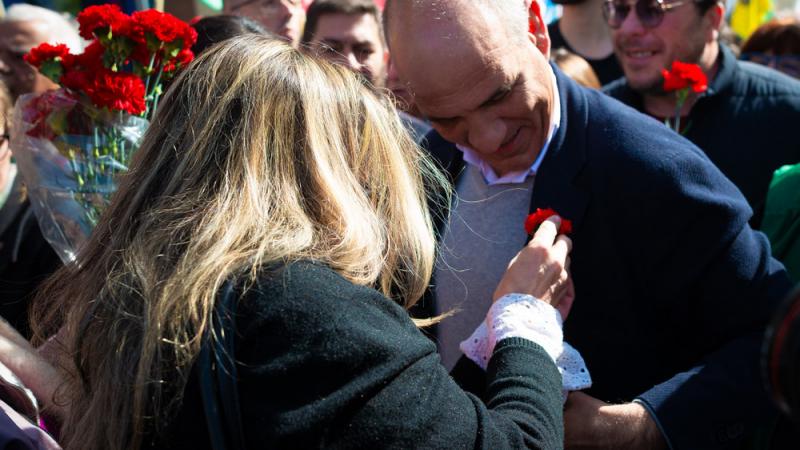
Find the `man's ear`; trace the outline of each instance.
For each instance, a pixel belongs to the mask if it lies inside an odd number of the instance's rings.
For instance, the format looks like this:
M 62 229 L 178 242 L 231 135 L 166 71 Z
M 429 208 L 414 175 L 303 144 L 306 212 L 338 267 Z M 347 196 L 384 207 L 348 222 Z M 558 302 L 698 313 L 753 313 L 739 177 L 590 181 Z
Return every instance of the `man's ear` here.
M 542 53 L 549 61 L 550 55 L 550 41 L 547 27 L 543 19 L 542 20 L 541 8 L 537 0 L 526 0 L 526 3 L 530 3 L 529 10 L 529 37 L 531 41 Z
M 718 2 L 706 11 L 704 19 L 710 22 L 710 26 L 711 34 L 708 38 L 712 41 L 718 40 L 724 22 L 725 14 L 725 4 Z

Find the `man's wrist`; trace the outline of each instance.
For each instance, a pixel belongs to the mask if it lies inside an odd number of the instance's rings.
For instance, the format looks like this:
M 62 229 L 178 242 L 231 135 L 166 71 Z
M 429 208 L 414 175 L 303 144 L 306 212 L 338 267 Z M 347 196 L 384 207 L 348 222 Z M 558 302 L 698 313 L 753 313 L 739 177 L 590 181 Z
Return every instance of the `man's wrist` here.
M 610 448 L 645 449 L 666 449 L 667 447 L 665 439 L 651 415 L 644 406 L 638 403 L 627 403 L 625 404 L 611 405 L 601 408 L 601 412 L 611 421 L 610 425 L 619 432 L 615 434 Z

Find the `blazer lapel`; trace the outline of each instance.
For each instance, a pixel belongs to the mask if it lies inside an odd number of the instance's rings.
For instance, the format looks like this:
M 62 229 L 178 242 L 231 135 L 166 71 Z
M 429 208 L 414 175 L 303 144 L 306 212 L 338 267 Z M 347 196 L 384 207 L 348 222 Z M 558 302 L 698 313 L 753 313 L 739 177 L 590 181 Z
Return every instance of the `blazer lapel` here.
M 548 152 L 536 175 L 530 209 L 531 213 L 538 208 L 552 208 L 564 218 L 572 221 L 575 230 L 580 228 L 584 214 L 589 203 L 589 196 L 586 187 L 588 182 L 582 175 L 586 154 L 586 129 L 588 122 L 588 112 L 587 101 L 580 87 L 570 80 L 553 66 L 556 75 L 562 111 L 560 125 L 548 148 Z

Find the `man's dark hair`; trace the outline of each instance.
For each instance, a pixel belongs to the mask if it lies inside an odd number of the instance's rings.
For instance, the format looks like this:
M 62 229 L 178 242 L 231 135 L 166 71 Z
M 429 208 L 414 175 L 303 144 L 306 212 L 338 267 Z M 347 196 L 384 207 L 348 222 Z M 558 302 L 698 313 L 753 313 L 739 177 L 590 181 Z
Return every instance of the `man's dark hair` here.
M 330 14 L 359 15 L 366 14 L 372 15 L 378 26 L 381 38 L 383 41 L 382 23 L 380 11 L 373 0 L 315 0 L 309 7 L 306 14 L 306 22 L 301 42 L 308 45 L 314 38 L 320 18 L 325 15 Z
M 198 35 L 196 43 L 192 46 L 192 50 L 195 55 L 198 55 L 210 47 L 225 40 L 245 34 L 271 35 L 259 23 L 251 19 L 234 15 L 218 15 L 203 18 L 192 25 Z
M 701 14 L 703 14 L 709 10 L 710 8 L 718 3 L 720 3 L 720 0 L 695 0 L 695 3 Z

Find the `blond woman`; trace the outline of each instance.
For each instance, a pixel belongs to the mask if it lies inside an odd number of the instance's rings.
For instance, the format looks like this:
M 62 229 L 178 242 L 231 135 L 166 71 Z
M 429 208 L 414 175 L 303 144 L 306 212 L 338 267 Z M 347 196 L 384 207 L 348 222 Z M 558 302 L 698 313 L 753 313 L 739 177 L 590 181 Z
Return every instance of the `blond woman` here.
M 227 438 L 241 430 L 244 448 L 556 448 L 562 446 L 561 379 L 548 349 L 561 337 L 537 343 L 497 329 L 486 349 L 490 395 L 485 402 L 459 388 L 441 365 L 436 349 L 405 312 L 426 290 L 434 261 L 435 241 L 422 184 L 440 185 L 436 172 L 406 134 L 395 112 L 347 71 L 305 55 L 282 43 L 254 35 L 230 40 L 199 58 L 175 81 L 111 204 L 76 263 L 56 273 L 39 297 L 35 322 L 41 337 L 58 333 L 59 346 L 51 347 L 64 381 L 58 390 L 45 382 L 40 393 L 61 416 L 61 443 L 66 449 L 212 448 L 202 382 L 206 369 L 198 360 L 208 344 L 233 337 L 235 366 L 239 422 L 222 424 Z M 557 235 L 558 218 L 547 221 L 510 266 L 494 297 L 497 301 L 487 317 L 488 326 L 503 324 L 503 313 L 513 308 L 555 312 L 552 306 L 569 292 L 565 268 L 570 241 Z M 212 325 L 225 314 L 216 304 L 227 285 L 235 299 L 235 328 L 211 334 Z

